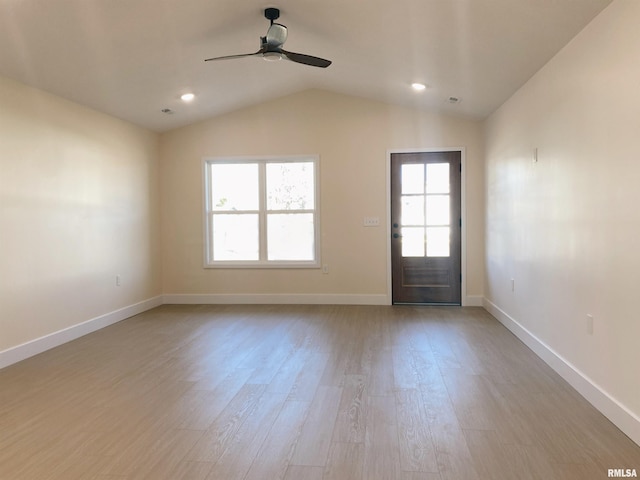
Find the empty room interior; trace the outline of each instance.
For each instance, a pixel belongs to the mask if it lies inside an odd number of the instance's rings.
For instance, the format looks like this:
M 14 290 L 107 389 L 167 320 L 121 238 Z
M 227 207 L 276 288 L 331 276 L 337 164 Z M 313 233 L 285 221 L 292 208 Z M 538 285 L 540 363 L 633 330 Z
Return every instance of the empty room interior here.
M 640 319 L 634 297 L 640 282 L 640 163 L 640 2 L 633 0 L 439 0 L 282 2 L 54 0 L 47 2 L 8 0 L 0 3 L 0 480 L 211 480 L 216 479 L 379 480 L 592 479 L 638 476 L 640 462 Z

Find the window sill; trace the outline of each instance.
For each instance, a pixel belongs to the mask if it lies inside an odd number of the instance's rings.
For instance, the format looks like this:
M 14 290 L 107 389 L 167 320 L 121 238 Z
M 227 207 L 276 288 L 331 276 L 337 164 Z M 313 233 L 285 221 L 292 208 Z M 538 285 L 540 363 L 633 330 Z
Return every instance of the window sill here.
M 306 262 L 302 261 L 290 261 L 254 262 L 222 261 L 207 264 L 203 265 L 205 269 L 321 269 L 321 262 L 313 261 Z

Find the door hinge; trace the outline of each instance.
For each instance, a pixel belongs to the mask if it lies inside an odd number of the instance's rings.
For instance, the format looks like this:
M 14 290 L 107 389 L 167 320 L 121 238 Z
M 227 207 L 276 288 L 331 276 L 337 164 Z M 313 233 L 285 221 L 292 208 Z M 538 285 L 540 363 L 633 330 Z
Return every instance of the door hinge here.
M 462 226 L 462 221 L 460 217 L 459 219 L 459 223 L 460 229 Z

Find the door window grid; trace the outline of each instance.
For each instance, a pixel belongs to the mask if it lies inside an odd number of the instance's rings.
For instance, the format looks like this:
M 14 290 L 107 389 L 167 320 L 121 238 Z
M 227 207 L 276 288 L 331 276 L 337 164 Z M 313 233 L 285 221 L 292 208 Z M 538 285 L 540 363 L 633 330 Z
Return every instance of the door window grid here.
M 450 206 L 450 194 L 449 163 L 421 163 L 419 164 L 402 164 L 401 169 L 402 188 L 401 203 L 401 221 L 402 257 L 448 257 L 450 253 L 450 235 L 451 231 Z

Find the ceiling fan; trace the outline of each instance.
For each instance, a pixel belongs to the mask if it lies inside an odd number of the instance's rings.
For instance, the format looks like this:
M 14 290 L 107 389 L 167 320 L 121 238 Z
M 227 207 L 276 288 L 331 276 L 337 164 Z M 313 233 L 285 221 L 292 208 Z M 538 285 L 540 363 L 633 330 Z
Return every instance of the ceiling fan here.
M 266 36 L 260 37 L 261 43 L 260 49 L 254 53 L 243 54 L 209 58 L 204 61 L 210 61 L 230 59 L 258 56 L 270 61 L 284 59 L 298 63 L 323 68 L 328 67 L 332 62 L 328 60 L 308 55 L 286 51 L 282 48 L 287 38 L 287 27 L 273 22 L 280 17 L 280 11 L 276 8 L 265 8 L 264 15 L 271 23 Z

